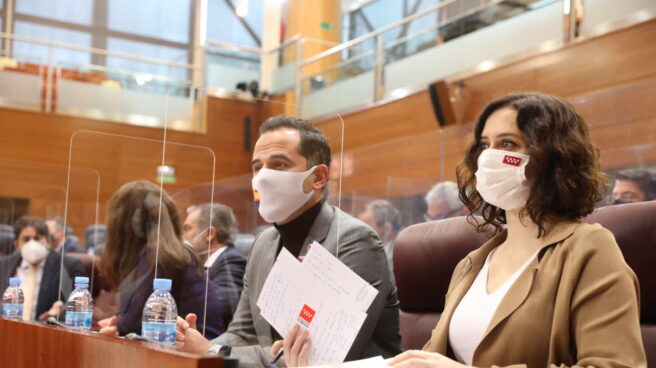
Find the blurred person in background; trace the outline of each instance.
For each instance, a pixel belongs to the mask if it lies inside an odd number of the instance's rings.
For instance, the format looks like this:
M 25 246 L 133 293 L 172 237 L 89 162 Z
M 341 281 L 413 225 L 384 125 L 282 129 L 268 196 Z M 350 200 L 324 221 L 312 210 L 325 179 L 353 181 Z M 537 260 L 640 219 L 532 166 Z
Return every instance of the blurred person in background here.
M 618 172 L 615 176 L 615 180 L 612 192 L 613 204 L 618 204 L 648 201 L 656 199 L 656 174 L 646 169 L 631 169 Z
M 401 229 L 401 224 L 399 211 L 393 204 L 386 200 L 375 200 L 367 203 L 364 211 L 358 215 L 358 219 L 364 222 L 368 225 L 379 235 L 388 260 L 390 274 L 394 276 L 393 269 L 393 249 L 396 238 Z
M 226 330 L 236 309 L 243 287 L 243 279 L 246 263 L 246 257 L 238 250 L 234 246 L 237 235 L 237 225 L 234 213 L 230 207 L 217 203 L 208 203 L 197 206 L 191 207 L 183 226 L 185 242 L 198 254 L 208 274 L 217 296 L 219 303 L 224 330 Z
M 221 312 L 214 289 L 210 287 L 206 296 L 206 283 L 200 266 L 200 262 L 194 251 L 183 243 L 181 221 L 175 204 L 167 193 L 161 193 L 159 186 L 146 181 L 136 181 L 125 184 L 114 193 L 108 203 L 107 226 L 105 237 L 105 244 L 100 262 L 100 269 L 113 285 L 118 287 L 119 296 L 119 310 L 118 315 L 99 321 L 100 333 L 108 335 L 124 335 L 130 333 L 141 333 L 142 314 L 146 301 L 153 291 L 153 281 L 157 264 L 157 278 L 166 278 L 172 280 L 171 294 L 175 300 L 179 314 L 196 313 L 199 319 L 199 325 L 203 326 L 204 306 L 207 301 L 206 337 L 217 337 L 222 331 Z M 160 196 L 162 201 L 160 214 Z
M 427 209 L 423 219 L 426 221 L 433 221 L 447 218 L 467 215 L 468 213 L 467 209 L 460 199 L 458 187 L 455 182 L 445 181 L 437 184 L 426 194 L 425 199 Z
M 67 256 L 63 256 L 64 269 L 61 270 L 62 255 L 48 249 L 48 228 L 45 222 L 37 217 L 29 216 L 21 216 L 14 225 L 15 239 L 13 244 L 16 250 L 10 255 L 0 260 L 0 289 L 4 291 L 8 287 L 9 277 L 17 277 L 21 279 L 21 287 L 25 295 L 23 314 L 23 319 L 28 321 L 41 320 L 58 316 L 62 309 L 63 304 L 60 300 L 67 300 L 68 296 L 73 289 L 73 279 L 78 276 L 86 276 L 85 268 L 80 261 Z M 62 277 L 60 289 L 60 273 Z
M 46 223 L 50 234 L 50 245 L 53 250 L 61 253 L 62 249 L 66 253 L 85 253 L 77 238 L 73 235 L 72 231 L 68 231 L 70 228 L 66 226 L 66 224 L 63 218 L 57 216 L 46 219 Z

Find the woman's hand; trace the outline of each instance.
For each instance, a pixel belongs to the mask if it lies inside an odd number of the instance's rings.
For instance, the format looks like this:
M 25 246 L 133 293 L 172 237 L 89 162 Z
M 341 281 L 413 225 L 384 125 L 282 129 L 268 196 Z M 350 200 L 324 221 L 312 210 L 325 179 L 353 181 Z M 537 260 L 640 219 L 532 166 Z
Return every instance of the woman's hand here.
M 100 328 L 99 333 L 104 335 L 111 336 L 118 336 L 118 331 L 117 324 L 118 318 L 117 316 L 113 316 L 99 321 L 98 325 Z
M 437 353 L 433 353 L 417 350 L 409 350 L 387 361 L 388 365 L 395 368 L 475 368 L 473 367 L 467 366 L 442 355 Z
M 205 354 L 212 345 L 212 343 L 205 339 L 202 335 L 196 328 L 197 315 L 190 313 L 183 319 L 178 316 L 176 323 L 176 338 L 175 345 L 187 352 L 197 354 Z
M 277 356 L 281 348 L 283 349 L 283 354 L 285 361 L 287 367 L 291 367 L 308 366 L 308 358 L 311 347 L 311 341 L 307 330 L 300 331 L 300 325 L 295 325 L 288 333 L 285 339 L 277 341 L 272 345 L 271 352 L 273 359 Z

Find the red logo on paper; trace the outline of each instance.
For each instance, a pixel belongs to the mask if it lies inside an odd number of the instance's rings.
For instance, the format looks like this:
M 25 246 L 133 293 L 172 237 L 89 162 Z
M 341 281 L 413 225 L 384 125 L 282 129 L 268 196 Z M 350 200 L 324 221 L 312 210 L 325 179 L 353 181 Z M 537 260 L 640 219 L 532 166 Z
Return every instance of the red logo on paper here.
M 522 158 L 506 155 L 505 154 L 503 161 L 503 163 L 508 164 L 514 166 L 520 166 L 521 162 L 522 162 Z
M 299 317 L 309 324 L 312 320 L 316 313 L 313 309 L 306 305 L 304 305 L 302 309 Z

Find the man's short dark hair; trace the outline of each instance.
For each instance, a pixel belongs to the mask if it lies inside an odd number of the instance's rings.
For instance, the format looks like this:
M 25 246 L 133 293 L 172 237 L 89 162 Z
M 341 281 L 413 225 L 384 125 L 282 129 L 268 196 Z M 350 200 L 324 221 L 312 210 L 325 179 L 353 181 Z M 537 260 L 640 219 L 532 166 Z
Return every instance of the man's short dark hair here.
M 217 240 L 221 243 L 233 246 L 237 235 L 237 225 L 235 216 L 231 208 L 225 205 L 217 203 L 205 203 L 195 207 L 194 210 L 201 210 L 197 219 L 197 224 L 201 232 L 210 227 L 210 214 L 212 215 L 211 224 L 216 230 Z
M 24 228 L 30 227 L 34 228 L 37 234 L 47 238 L 49 234 L 47 226 L 45 222 L 39 218 L 32 216 L 28 216 L 26 215 L 21 217 L 15 222 L 14 227 L 15 239 L 18 240 L 21 232 Z
M 279 115 L 268 119 L 261 125 L 259 132 L 260 136 L 265 133 L 274 131 L 285 128 L 297 130 L 300 132 L 300 142 L 299 153 L 307 160 L 308 164 L 307 168 L 322 164 L 330 168 L 331 158 L 331 150 L 329 145 L 323 134 L 317 128 L 313 126 L 311 122 L 292 116 Z
M 653 173 L 648 170 L 644 169 L 628 169 L 620 171 L 615 175 L 615 179 L 625 181 L 631 181 L 638 185 L 645 195 L 645 199 L 648 201 L 651 200 L 656 199 L 656 177 Z

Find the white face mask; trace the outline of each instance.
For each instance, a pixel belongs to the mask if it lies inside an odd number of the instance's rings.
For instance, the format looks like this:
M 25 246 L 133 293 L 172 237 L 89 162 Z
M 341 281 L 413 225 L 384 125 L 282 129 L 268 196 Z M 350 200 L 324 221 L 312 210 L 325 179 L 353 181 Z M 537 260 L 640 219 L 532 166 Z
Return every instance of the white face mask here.
M 480 155 L 478 159 L 478 169 L 475 175 L 477 180 L 476 187 L 477 190 L 485 201 L 490 204 L 507 211 L 522 208 L 526 205 L 530 193 L 525 174 L 525 170 L 530 158 L 528 155 L 493 149 L 486 149 Z
M 199 244 L 202 249 L 202 250 L 197 249 L 196 244 L 200 237 L 202 237 L 209 228 L 205 228 L 207 229 L 203 230 L 196 235 L 191 241 L 185 239 L 184 238 L 183 243 L 199 254 L 203 254 L 208 253 L 207 246 L 208 246 L 207 241 L 207 239 L 201 238 L 201 240 L 204 240 L 204 245 Z
M 315 166 L 304 172 L 296 172 L 282 171 L 262 168 L 252 180 L 252 186 L 256 203 L 259 203 L 259 212 L 263 219 L 269 223 L 277 223 L 285 220 L 290 216 L 310 199 L 314 192 L 312 189 L 309 193 L 304 193 L 303 188 L 303 184 L 306 178 L 310 176 L 316 167 Z
M 44 244 L 35 240 L 31 240 L 24 244 L 20 247 L 20 251 L 22 258 L 30 264 L 34 265 L 45 259 L 48 253 L 48 250 Z

